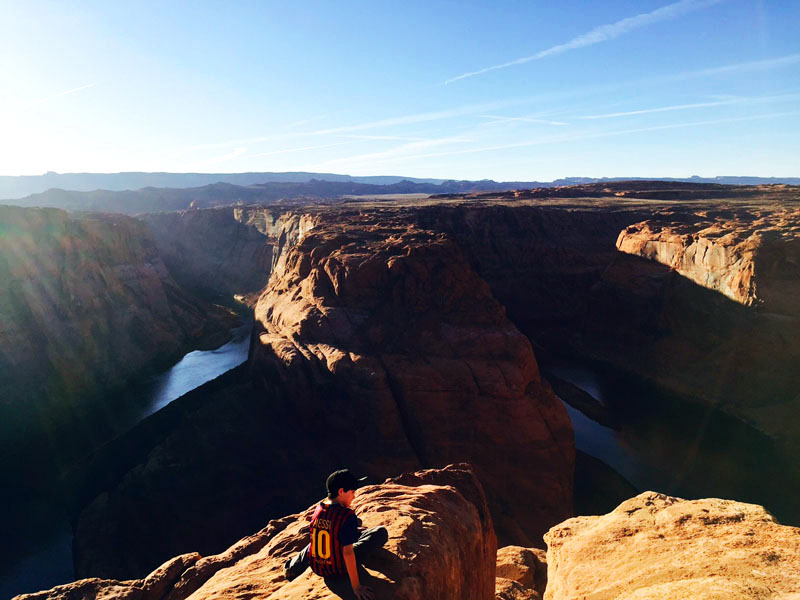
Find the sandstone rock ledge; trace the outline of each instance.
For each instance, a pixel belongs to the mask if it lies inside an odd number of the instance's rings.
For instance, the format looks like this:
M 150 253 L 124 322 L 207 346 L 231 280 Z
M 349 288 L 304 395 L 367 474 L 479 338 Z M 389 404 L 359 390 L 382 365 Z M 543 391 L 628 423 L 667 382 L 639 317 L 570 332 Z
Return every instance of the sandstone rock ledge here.
M 664 214 L 658 219 L 630 225 L 619 234 L 616 246 L 620 251 L 641 256 L 667 265 L 699 285 L 719 292 L 744 306 L 761 306 L 771 312 L 793 315 L 798 315 L 797 295 L 800 290 L 800 234 L 800 210 L 793 208 L 775 208 L 770 210 L 762 209 L 700 210 L 694 214 Z
M 544 600 L 672 600 L 691 598 L 695 600 L 800 599 L 800 529 L 781 525 L 762 507 L 728 500 L 710 499 L 688 501 L 651 492 L 645 492 L 623 503 L 612 512 L 604 516 L 572 518 L 551 529 L 544 538 L 548 544 L 548 582 Z
M 360 491 L 353 506 L 366 527 L 385 526 L 389 532 L 389 540 L 385 548 L 365 564 L 369 572 L 362 571 L 362 582 L 372 587 L 377 599 L 418 600 L 487 600 L 494 597 L 497 542 L 483 489 L 468 464 L 406 474 Z M 17 596 L 15 600 L 119 599 L 132 600 L 234 599 L 307 600 L 350 598 L 349 583 L 334 591 L 309 570 L 290 584 L 283 578 L 282 566 L 286 559 L 301 549 L 307 541 L 306 525 L 315 505 L 304 512 L 272 521 L 258 533 L 242 540 L 221 554 L 202 558 L 196 553 L 173 558 L 143 580 L 125 581 L 87 579 L 34 594 Z

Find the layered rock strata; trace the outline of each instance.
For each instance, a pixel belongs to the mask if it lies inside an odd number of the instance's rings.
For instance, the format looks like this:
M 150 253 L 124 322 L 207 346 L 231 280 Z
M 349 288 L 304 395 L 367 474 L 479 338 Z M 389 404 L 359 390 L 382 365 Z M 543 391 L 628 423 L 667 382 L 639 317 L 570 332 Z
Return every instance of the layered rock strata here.
M 662 215 L 660 219 L 644 221 L 627 227 L 619 235 L 616 246 L 619 250 L 659 262 L 670 267 L 699 285 L 719 292 L 744 306 L 756 306 L 769 312 L 798 315 L 800 311 L 800 303 L 796 300 L 800 294 L 800 209 L 785 208 L 771 211 L 749 209 L 700 211 L 693 214 L 675 215 L 683 218 L 679 221 L 669 220 L 669 215 Z
M 155 239 L 158 250 L 171 274 L 180 285 L 214 301 L 229 304 L 234 303 L 234 296 L 251 296 L 261 291 L 268 281 L 272 257 L 272 245 L 268 237 L 253 225 L 242 221 L 240 209 L 231 207 L 224 208 L 148 214 L 138 216 L 147 224 Z
M 668 201 L 637 202 L 610 198 L 591 200 L 553 200 L 533 206 L 522 200 L 514 202 L 486 199 L 478 203 L 420 208 L 408 217 L 421 226 L 445 233 L 461 247 L 474 269 L 486 281 L 516 326 L 533 340 L 538 356 L 542 349 L 604 365 L 652 383 L 668 391 L 723 410 L 776 439 L 787 455 L 796 456 L 798 435 L 795 421 L 800 383 L 800 320 L 796 300 L 800 286 L 797 245 L 799 192 L 795 189 L 763 190 L 762 196 L 738 200 L 697 200 L 684 206 Z M 720 292 L 737 288 L 737 301 Z M 660 258 L 660 262 L 630 253 L 626 250 Z
M 429 598 L 460 600 L 487 600 L 494 597 L 497 543 L 487 502 L 480 484 L 468 465 L 452 465 L 440 470 L 429 470 L 406 474 L 360 490 L 353 506 L 365 527 L 385 526 L 390 537 L 385 547 L 367 560 L 360 575 L 361 583 L 370 586 L 379 598 L 406 600 Z M 283 576 L 283 563 L 308 543 L 307 525 L 315 505 L 305 511 L 272 521 L 258 533 L 243 539 L 220 554 L 203 557 L 195 553 L 182 555 L 170 560 L 144 579 L 129 581 L 88 579 L 34 594 L 19 596 L 15 600 L 56 600 L 81 597 L 134 600 L 174 600 L 214 598 L 269 598 L 316 600 L 352 597 L 347 579 L 329 584 L 309 571 L 289 584 Z
M 548 578 L 545 600 L 584 598 L 588 600 L 640 600 L 656 598 L 666 600 L 689 598 L 701 600 L 792 599 L 800 597 L 800 529 L 780 525 L 763 507 L 726 500 L 710 499 L 688 501 L 651 492 L 645 492 L 625 502 L 607 515 L 596 517 L 576 517 L 556 526 L 546 534 Z
M 470 461 L 485 486 L 501 540 L 537 546 L 545 523 L 558 521 L 571 511 L 574 450 L 571 426 L 566 411 L 541 377 L 529 342 L 508 320 L 484 281 L 473 271 L 456 245 L 447 236 L 409 225 L 392 214 L 341 214 L 318 225 L 287 252 L 283 269 L 276 271 L 256 307 L 256 326 L 249 364 L 254 383 L 292 405 L 313 424 L 351 432 L 365 452 L 388 466 L 410 461 L 430 467 L 458 460 Z

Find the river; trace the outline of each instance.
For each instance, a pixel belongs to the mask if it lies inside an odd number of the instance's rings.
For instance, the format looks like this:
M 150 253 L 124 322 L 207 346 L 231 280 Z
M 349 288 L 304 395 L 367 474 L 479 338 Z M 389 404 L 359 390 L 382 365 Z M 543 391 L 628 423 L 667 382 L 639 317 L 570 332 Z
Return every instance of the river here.
M 618 373 L 570 361 L 542 365 L 546 377 L 549 372 L 583 389 L 607 408 L 617 425 L 615 430 L 599 424 L 565 403 L 573 424 L 577 448 L 605 462 L 641 491 L 650 490 L 689 499 L 712 497 L 733 499 L 763 505 L 784 524 L 800 525 L 800 506 L 796 501 L 800 488 L 791 457 L 783 456 L 770 438 L 744 423 L 706 405 L 678 396 Z
M 800 484 L 788 477 L 790 463 L 779 454 L 769 439 L 746 425 L 717 411 L 597 367 L 571 361 L 542 364 L 543 371 L 557 376 L 581 388 L 607 407 L 618 425 L 617 430 L 604 427 L 567 404 L 575 432 L 576 447 L 605 462 L 640 490 L 653 490 L 686 498 L 721 497 L 763 504 L 784 523 L 797 525 L 800 520 L 800 510 L 794 500 L 800 490 Z M 67 518 L 46 498 L 42 497 L 26 503 L 20 517 L 29 534 L 27 542 L 0 570 L 0 598 L 44 589 L 73 580 L 71 549 L 72 534 Z M 251 324 L 234 330 L 234 339 L 217 350 L 191 352 L 165 372 L 144 382 L 128 392 L 138 400 L 126 414 L 123 430 L 162 408 L 173 400 L 245 361 L 247 357 Z M 113 429 L 121 430 L 117 413 Z
M 12 514 L 15 522 L 10 528 L 12 532 L 4 541 L 15 540 L 13 549 L 7 548 L 0 566 L 0 599 L 9 598 L 17 594 L 35 592 L 74 580 L 72 557 L 72 533 L 68 518 L 57 499 L 43 495 L 34 495 L 11 502 L 3 519 L 9 519 Z M 116 397 L 114 403 L 99 403 L 120 407 L 112 413 L 97 410 L 90 420 L 95 430 L 102 430 L 108 438 L 123 432 L 184 394 L 215 378 L 247 360 L 252 322 L 232 330 L 232 340 L 215 350 L 190 352 L 169 369 L 121 392 L 122 400 Z M 14 488 L 14 482 L 4 482 L 4 487 Z M 95 446 L 109 439 L 95 439 Z

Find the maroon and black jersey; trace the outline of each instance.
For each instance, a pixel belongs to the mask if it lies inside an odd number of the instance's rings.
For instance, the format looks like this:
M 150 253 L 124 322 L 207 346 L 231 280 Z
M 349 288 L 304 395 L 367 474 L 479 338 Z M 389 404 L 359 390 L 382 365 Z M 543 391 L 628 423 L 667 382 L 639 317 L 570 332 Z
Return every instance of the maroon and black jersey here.
M 320 503 L 311 518 L 310 529 L 311 536 L 309 558 L 309 564 L 314 573 L 323 577 L 347 575 L 347 570 L 344 562 L 342 548 L 355 542 L 358 538 L 357 520 L 354 511 L 336 503 Z

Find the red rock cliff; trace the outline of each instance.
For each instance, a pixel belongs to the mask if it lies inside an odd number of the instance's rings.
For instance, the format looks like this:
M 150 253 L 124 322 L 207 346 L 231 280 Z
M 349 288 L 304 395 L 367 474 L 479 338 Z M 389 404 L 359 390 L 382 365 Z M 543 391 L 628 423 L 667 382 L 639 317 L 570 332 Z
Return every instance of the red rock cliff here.
M 499 536 L 504 541 L 530 546 L 538 545 L 545 528 L 571 514 L 574 449 L 571 425 L 564 408 L 540 376 L 530 343 L 508 320 L 484 281 L 473 271 L 456 245 L 447 236 L 416 227 L 390 213 L 344 213 L 320 223 L 287 252 L 256 307 L 256 330 L 249 364 L 253 382 L 289 403 L 314 426 L 331 431 L 324 444 L 350 443 L 339 438 L 345 431 L 375 463 L 397 471 L 409 465 L 437 466 L 456 461 L 470 461 L 485 486 Z
M 800 305 L 797 301 L 800 287 L 800 210 L 795 208 L 762 209 L 708 210 L 686 215 L 679 221 L 670 220 L 666 215 L 655 221 L 645 221 L 629 226 L 620 233 L 617 242 L 618 250 L 654 260 L 673 268 L 699 285 L 719 292 L 739 303 L 748 306 L 758 306 L 771 312 L 800 314 Z

